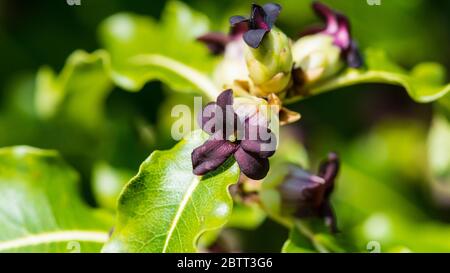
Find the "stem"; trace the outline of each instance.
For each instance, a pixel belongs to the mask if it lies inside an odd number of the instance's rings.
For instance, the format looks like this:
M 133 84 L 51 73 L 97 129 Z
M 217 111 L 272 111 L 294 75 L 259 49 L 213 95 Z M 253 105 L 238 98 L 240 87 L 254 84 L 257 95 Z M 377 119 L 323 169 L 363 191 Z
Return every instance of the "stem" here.
M 295 222 L 294 227 L 298 229 L 299 232 L 309 239 L 317 250 L 322 253 L 329 253 L 329 251 L 318 242 L 317 241 L 313 232 L 305 222 L 299 219 L 298 218 Z

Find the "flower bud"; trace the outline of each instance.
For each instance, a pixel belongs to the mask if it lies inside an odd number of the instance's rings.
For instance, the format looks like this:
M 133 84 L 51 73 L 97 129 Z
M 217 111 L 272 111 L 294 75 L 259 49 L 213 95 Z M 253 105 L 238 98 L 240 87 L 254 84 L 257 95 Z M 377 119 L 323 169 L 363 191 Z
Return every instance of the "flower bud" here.
M 311 173 L 302 169 L 297 166 L 290 166 L 289 172 L 284 181 L 278 187 L 281 196 L 283 213 L 289 215 L 293 215 L 297 218 L 310 218 L 314 217 L 323 218 L 325 222 L 333 232 L 337 231 L 336 220 L 330 201 L 330 196 L 333 191 L 336 177 L 339 170 L 339 161 L 338 156 L 334 153 L 330 153 L 328 156 L 320 165 L 317 175 Z
M 287 36 L 278 29 L 275 28 L 266 34 L 266 36 L 258 48 L 246 47 L 245 54 L 245 59 L 251 81 L 250 92 L 254 95 L 262 97 L 265 97 L 271 93 L 279 94 L 286 90 L 290 83 L 291 79 L 291 72 L 293 61 L 292 62 L 291 42 Z
M 327 78 L 335 74 L 343 67 L 344 63 L 340 57 L 341 55 L 341 49 L 333 43 L 333 37 L 323 34 L 315 34 L 313 35 L 308 35 L 301 38 L 295 42 L 292 48 L 292 52 L 294 63 L 294 69 L 299 69 L 303 74 L 303 78 L 306 83 L 310 83 Z

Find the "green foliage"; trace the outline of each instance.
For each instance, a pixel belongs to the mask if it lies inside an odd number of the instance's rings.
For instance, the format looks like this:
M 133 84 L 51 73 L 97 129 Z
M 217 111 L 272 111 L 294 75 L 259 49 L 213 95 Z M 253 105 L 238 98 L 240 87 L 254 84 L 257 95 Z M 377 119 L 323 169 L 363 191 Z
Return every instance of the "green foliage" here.
M 132 178 L 133 174 L 128 170 L 115 168 L 105 162 L 98 162 L 94 167 L 92 180 L 93 186 L 93 193 L 95 197 L 98 204 L 103 208 L 107 208 L 113 210 L 117 209 L 116 208 L 117 199 L 126 183 Z
M 57 152 L 42 150 L 22 146 L 0 149 L 0 206 L 0 252 L 68 252 L 72 251 L 91 252 L 98 252 L 108 237 L 108 232 L 112 224 L 112 215 L 99 210 L 88 207 L 79 196 L 80 185 L 77 173 L 71 168 L 59 157 Z
M 232 210 L 232 200 L 228 190 L 228 186 L 238 181 L 239 171 L 236 163 L 232 160 L 227 161 L 224 165 L 215 171 L 202 177 L 196 176 L 192 173 L 192 167 L 190 159 L 192 150 L 197 147 L 206 139 L 205 134 L 200 131 L 195 131 L 169 151 L 156 151 L 141 165 L 139 173 L 128 183 L 119 198 L 118 213 L 118 219 L 112 238 L 103 248 L 103 252 L 192 252 L 196 250 L 196 241 L 204 231 L 216 229 L 224 225 Z
M 450 84 L 445 84 L 445 70 L 439 63 L 422 63 L 415 66 L 411 71 L 407 71 L 389 59 L 384 51 L 377 49 L 366 49 L 364 57 L 366 67 L 358 69 L 348 68 L 337 76 L 306 87 L 307 93 L 313 95 L 328 91 L 333 90 L 352 85 L 364 83 L 382 83 L 398 85 L 404 87 L 412 99 L 418 102 L 426 103 L 436 100 L 446 95 L 450 90 Z M 302 98 L 294 96 L 287 101 L 293 102 Z
M 387 52 L 403 65 L 409 65 L 408 54 L 414 54 L 411 59 L 429 56 L 447 56 L 445 44 L 434 43 L 425 48 L 432 29 L 402 16 L 409 23 L 399 27 L 371 29 L 376 22 L 366 19 L 378 16 L 381 9 L 390 17 L 380 23 L 388 25 L 398 16 L 397 8 L 404 4 L 384 4 L 377 10 L 368 11 L 366 4 L 340 3 L 335 5 L 349 11 L 356 40 L 375 47 L 364 50 L 365 66 L 359 69 L 348 68 L 331 77 L 307 86 L 300 93 L 288 94 L 288 102 L 295 102 L 309 96 L 364 83 L 379 83 L 402 86 L 414 101 L 422 103 L 437 101 L 430 127 L 427 114 L 419 121 L 412 118 L 382 121 L 360 133 L 344 140 L 324 129 L 317 139 L 308 126 L 304 126 L 308 150 L 288 133 L 281 135 L 277 152 L 271 159 L 271 170 L 262 183 L 258 202 L 248 203 L 232 200 L 227 188 L 238 180 L 239 170 L 233 160 L 227 161 L 221 168 L 203 177 L 193 176 L 190 155 L 192 150 L 206 140 L 206 135 L 196 131 L 168 151 L 154 151 L 142 164 L 138 174 L 130 180 L 143 158 L 156 147 L 164 147 L 174 144 L 169 138 L 171 118 L 169 113 L 173 105 L 190 102 L 194 92 L 212 101 L 220 90 L 213 82 L 212 75 L 220 58 L 212 56 L 204 45 L 196 41 L 197 36 L 210 31 L 210 25 L 220 26 L 219 17 L 231 14 L 229 10 L 220 10 L 216 16 L 207 17 L 181 2 L 169 1 L 158 20 L 129 12 L 119 12 L 105 19 L 99 26 L 98 35 L 103 48 L 89 53 L 78 49 L 70 55 L 59 73 L 45 65 L 38 70 L 36 77 L 28 74 L 13 81 L 5 90 L 0 111 L 0 146 L 23 144 L 57 149 L 80 173 L 76 172 L 61 159 L 57 152 L 21 146 L 0 149 L 0 251 L 5 252 L 153 252 L 186 252 L 203 251 L 214 244 L 224 226 L 236 232 L 260 229 L 268 217 L 289 228 L 289 237 L 282 247 L 282 252 L 368 252 L 372 243 L 381 244 L 381 252 L 422 251 L 449 251 L 450 228 L 434 205 L 447 208 L 450 195 L 449 175 L 450 171 L 449 144 L 450 90 L 444 66 L 433 62 L 421 63 L 407 70 L 387 57 Z M 333 237 L 319 219 L 298 221 L 282 210 L 278 186 L 283 180 L 289 164 L 294 164 L 314 172 L 324 147 L 332 147 L 340 153 L 343 162 L 332 199 L 341 232 Z M 280 18 L 280 26 L 295 26 L 291 33 L 299 31 L 299 18 L 305 22 L 311 19 L 307 2 L 282 0 L 284 8 Z M 23 52 L 11 50 L 11 39 L 1 28 L 2 51 L 13 54 L 15 62 Z M 122 90 L 134 92 L 145 90 L 153 95 L 138 103 L 122 100 L 124 95 L 139 96 Z M 146 109 L 159 106 L 156 123 L 136 109 L 137 105 Z M 106 211 L 89 207 L 79 195 L 81 187 L 94 204 Z M 147 85 L 151 81 L 161 81 L 168 98 L 154 96 L 160 89 L 158 85 Z M 413 38 L 398 40 L 396 31 L 404 32 Z M 306 119 L 322 125 L 320 117 L 303 115 Z M 364 111 L 355 107 L 347 110 L 356 117 Z M 242 1 L 235 1 L 231 8 L 243 9 Z M 415 11 L 414 4 L 405 4 L 404 10 Z M 117 212 L 117 220 L 114 225 L 111 212 Z M 334 102 L 328 102 L 321 105 L 328 109 Z M 108 238 L 108 231 L 114 226 L 112 237 Z M 373 49 L 378 46 L 386 50 Z
M 112 83 L 109 76 L 105 72 L 109 63 L 109 54 L 100 50 L 91 54 L 81 51 L 75 51 L 68 59 L 63 69 L 59 75 L 55 75 L 55 73 L 50 67 L 43 67 L 38 72 L 36 82 L 35 106 L 39 116 L 46 119 L 54 117 L 58 115 L 64 115 L 66 119 L 76 122 L 80 125 L 90 128 L 94 128 L 102 122 L 104 117 L 104 102 L 107 96 L 112 89 Z
M 117 84 L 125 89 L 135 91 L 140 90 L 147 81 L 158 79 L 169 85 L 174 90 L 188 92 L 195 92 L 202 91 L 212 98 L 219 92 L 208 77 L 212 72 L 214 61 L 206 47 L 195 41 L 197 37 L 207 32 L 209 28 L 209 21 L 207 17 L 192 10 L 183 3 L 172 1 L 167 4 L 160 23 L 155 22 L 152 18 L 126 13 L 117 14 L 105 20 L 100 27 L 99 33 L 102 42 L 112 57 L 113 68 Z
M 323 225 L 317 225 L 314 220 L 305 221 L 301 220 L 297 220 L 291 229 L 289 235 L 289 239 L 284 244 L 281 251 L 284 253 L 304 253 L 319 252 L 323 253 L 336 252 L 352 251 L 352 249 L 344 249 L 342 243 L 337 240 L 342 236 L 329 234 L 329 232 L 323 229 Z

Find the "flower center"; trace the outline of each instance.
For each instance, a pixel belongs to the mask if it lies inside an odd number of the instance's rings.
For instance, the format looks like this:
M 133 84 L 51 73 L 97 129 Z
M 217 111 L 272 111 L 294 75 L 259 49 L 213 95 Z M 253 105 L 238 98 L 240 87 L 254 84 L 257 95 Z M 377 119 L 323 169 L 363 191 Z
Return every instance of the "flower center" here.
M 228 138 L 228 141 L 232 142 L 236 142 L 237 140 L 237 138 L 236 133 L 231 134 Z

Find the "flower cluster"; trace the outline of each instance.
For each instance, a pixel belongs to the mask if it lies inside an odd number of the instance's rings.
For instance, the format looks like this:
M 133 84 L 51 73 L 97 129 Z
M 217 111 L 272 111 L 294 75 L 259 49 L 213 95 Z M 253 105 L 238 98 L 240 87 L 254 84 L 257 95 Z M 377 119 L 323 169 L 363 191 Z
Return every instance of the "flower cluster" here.
M 263 124 L 253 125 L 233 110 L 233 90 L 242 97 L 253 97 L 258 103 L 276 106 L 278 117 L 281 125 L 299 120 L 300 115 L 283 107 L 283 100 L 292 93 L 299 93 L 311 84 L 335 75 L 345 66 L 352 67 L 360 67 L 363 62 L 356 45 L 351 36 L 349 20 L 345 16 L 316 1 L 312 6 L 317 15 L 324 20 L 325 25 L 318 28 L 309 28 L 295 43 L 274 25 L 281 11 L 281 6 L 271 2 L 262 6 L 253 3 L 250 16 L 231 16 L 230 21 L 230 31 L 228 35 L 217 33 L 209 33 L 197 38 L 205 43 L 214 54 L 225 52 L 223 60 L 217 67 L 214 78 L 221 88 L 230 90 L 225 91 L 218 97 L 216 102 L 207 105 L 203 111 L 200 122 L 202 129 L 210 134 L 210 139 L 191 154 L 195 174 L 202 175 L 215 169 L 232 156 L 236 159 L 243 173 L 252 179 L 261 179 L 267 174 L 269 167 L 268 158 L 275 152 L 275 148 L 267 152 L 261 149 L 267 139 L 261 138 L 258 132 L 256 138 L 250 139 L 246 135 L 256 132 L 265 131 L 271 133 L 267 126 Z M 314 186 L 320 199 L 326 200 L 329 194 L 328 190 L 319 194 L 332 180 L 322 177 L 325 182 Z M 324 200 L 319 212 L 325 215 L 327 204 Z M 205 112 L 212 112 L 215 114 L 205 117 Z M 315 177 L 312 182 L 319 182 Z M 296 179 L 293 175 L 292 180 Z
M 247 116 L 240 116 L 233 110 L 233 94 L 232 90 L 224 90 L 218 97 L 215 103 L 211 103 L 205 106 L 201 114 L 199 119 L 202 129 L 211 136 L 202 146 L 196 148 L 192 153 L 193 172 L 197 175 L 203 175 L 218 168 L 222 164 L 233 155 L 242 171 L 248 177 L 256 180 L 264 178 L 269 170 L 269 163 L 268 158 L 274 154 L 276 147 L 276 139 L 274 134 L 261 122 L 261 118 L 257 115 Z

